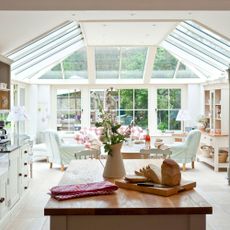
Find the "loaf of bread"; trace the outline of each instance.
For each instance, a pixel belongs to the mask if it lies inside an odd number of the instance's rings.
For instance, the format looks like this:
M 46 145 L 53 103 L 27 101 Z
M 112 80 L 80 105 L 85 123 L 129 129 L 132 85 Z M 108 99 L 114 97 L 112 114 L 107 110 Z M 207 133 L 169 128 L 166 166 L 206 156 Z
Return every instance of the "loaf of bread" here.
M 153 182 L 154 183 L 162 184 L 161 183 L 162 179 L 161 178 L 161 169 L 157 166 L 153 164 L 149 164 L 149 165 L 143 168 L 138 171 L 135 171 L 136 176 L 137 175 L 146 177 L 148 180 Z
M 181 179 L 181 175 L 179 166 L 174 160 L 170 159 L 165 159 L 162 164 L 161 167 L 162 184 L 164 185 L 171 186 L 175 186 L 180 184 Z

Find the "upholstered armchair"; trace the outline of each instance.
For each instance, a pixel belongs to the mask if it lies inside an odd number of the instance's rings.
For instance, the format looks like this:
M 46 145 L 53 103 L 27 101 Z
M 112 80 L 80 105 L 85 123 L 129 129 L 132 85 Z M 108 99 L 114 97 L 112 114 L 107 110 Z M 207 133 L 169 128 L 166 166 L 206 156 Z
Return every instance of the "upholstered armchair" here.
M 191 131 L 190 131 L 184 142 L 180 143 L 176 143 L 169 146 L 169 150 L 172 152 L 170 156 L 170 158 L 174 159 L 176 162 L 184 164 L 183 165 L 183 171 L 187 170 L 186 169 L 186 163 L 192 163 L 192 168 L 194 168 L 194 162 L 196 158 L 196 154 L 198 150 L 200 142 L 201 134 L 202 133 L 198 130 L 193 130 Z
M 64 171 L 64 165 L 65 165 L 69 164 L 71 160 L 76 159 L 75 156 L 76 153 L 85 149 L 85 146 L 82 144 L 66 144 L 62 142 L 59 138 L 58 133 L 55 131 L 50 130 L 46 130 L 44 133 L 46 145 L 50 154 L 50 168 L 52 168 L 53 163 L 59 164 L 61 166 L 61 170 Z

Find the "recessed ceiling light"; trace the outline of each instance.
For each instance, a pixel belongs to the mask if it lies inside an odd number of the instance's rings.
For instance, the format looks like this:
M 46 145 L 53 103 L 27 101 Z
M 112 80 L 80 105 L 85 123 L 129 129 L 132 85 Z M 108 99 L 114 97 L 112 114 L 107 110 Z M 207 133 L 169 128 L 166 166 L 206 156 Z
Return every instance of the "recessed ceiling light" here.
M 74 17 L 77 15 L 74 13 L 71 15 Z
M 151 35 L 149 34 L 144 35 L 147 37 L 148 37 Z
M 130 16 L 135 16 L 137 14 L 135 13 L 130 13 Z
M 102 24 L 103 27 L 109 26 L 106 24 Z
M 157 26 L 155 25 L 157 24 L 152 24 L 153 27 Z

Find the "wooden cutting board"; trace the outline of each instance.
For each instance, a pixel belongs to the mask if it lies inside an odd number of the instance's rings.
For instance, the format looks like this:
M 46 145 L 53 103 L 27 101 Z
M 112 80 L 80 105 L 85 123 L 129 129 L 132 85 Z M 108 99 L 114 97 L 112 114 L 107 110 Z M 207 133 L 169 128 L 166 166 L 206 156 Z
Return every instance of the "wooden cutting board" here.
M 181 181 L 181 183 L 179 186 L 169 187 L 152 187 L 140 186 L 135 183 L 131 183 L 124 180 L 116 180 L 115 183 L 119 188 L 121 188 L 133 190 L 146 193 L 149 193 L 162 196 L 170 196 L 182 191 L 190 190 L 196 187 L 196 182 L 188 181 Z

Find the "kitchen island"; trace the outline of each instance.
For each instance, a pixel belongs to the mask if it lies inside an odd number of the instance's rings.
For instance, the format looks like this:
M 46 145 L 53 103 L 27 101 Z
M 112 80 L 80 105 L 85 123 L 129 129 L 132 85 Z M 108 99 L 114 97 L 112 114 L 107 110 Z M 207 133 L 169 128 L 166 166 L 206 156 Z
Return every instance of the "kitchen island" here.
M 108 229 L 113 230 L 117 229 L 121 230 L 128 229 L 136 230 L 145 229 L 157 229 L 166 230 L 170 229 L 185 230 L 206 230 L 206 214 L 212 214 L 212 208 L 195 190 L 185 191 L 169 197 L 163 197 L 119 188 L 113 195 L 105 195 L 74 199 L 65 201 L 57 201 L 51 198 L 45 207 L 44 214 L 51 217 L 50 222 L 50 230 L 71 230 L 75 229 L 88 230 L 98 229 L 103 230 Z M 97 160 L 76 160 L 71 162 L 70 166 L 64 174 L 60 184 L 61 185 L 87 183 L 100 181 L 104 180 L 102 176 L 103 170 L 102 164 Z M 137 160 L 124 160 L 127 175 L 128 174 L 133 174 L 134 171 L 153 162 L 160 164 L 161 160 L 139 159 Z

